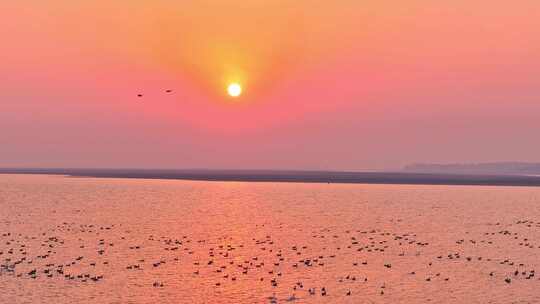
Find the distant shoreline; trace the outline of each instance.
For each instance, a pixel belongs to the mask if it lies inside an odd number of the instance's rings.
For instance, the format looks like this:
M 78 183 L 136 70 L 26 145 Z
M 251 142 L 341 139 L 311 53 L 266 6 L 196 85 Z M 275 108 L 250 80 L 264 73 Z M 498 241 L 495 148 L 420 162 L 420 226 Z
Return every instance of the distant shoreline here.
M 453 163 L 447 164 L 425 163 L 417 163 L 405 166 L 403 169 L 404 172 L 424 173 L 445 174 L 465 174 L 488 175 L 516 175 L 525 176 L 540 175 L 540 163 L 524 162 L 489 162 L 487 163 Z
M 301 171 L 245 170 L 176 170 L 154 169 L 79 169 L 57 168 L 38 169 L 34 168 L 0 168 L 0 174 L 34 174 L 65 175 L 75 177 L 113 178 L 167 179 L 185 180 L 216 181 L 263 182 L 328 183 L 391 184 L 432 185 L 470 185 L 493 186 L 540 186 L 540 176 L 514 175 L 483 175 L 449 174 L 420 173 L 404 172 L 354 172 L 332 171 Z

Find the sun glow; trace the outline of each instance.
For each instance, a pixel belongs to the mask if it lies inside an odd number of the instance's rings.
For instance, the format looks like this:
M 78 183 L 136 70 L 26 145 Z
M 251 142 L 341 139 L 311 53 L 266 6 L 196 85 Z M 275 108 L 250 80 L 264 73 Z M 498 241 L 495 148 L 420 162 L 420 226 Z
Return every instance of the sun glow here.
M 237 83 L 230 83 L 227 89 L 228 94 L 232 97 L 237 97 L 241 95 L 242 91 L 242 87 Z

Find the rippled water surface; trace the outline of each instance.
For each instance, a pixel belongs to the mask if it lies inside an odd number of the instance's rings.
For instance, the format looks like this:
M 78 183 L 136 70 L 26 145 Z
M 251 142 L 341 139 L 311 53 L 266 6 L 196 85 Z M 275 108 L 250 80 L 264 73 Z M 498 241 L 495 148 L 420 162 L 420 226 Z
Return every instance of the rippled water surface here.
M 78 178 L 40 175 L 0 175 L 0 303 L 378 303 L 540 303 L 540 256 L 540 188 L 528 187 L 441 186 L 215 182 L 159 180 Z

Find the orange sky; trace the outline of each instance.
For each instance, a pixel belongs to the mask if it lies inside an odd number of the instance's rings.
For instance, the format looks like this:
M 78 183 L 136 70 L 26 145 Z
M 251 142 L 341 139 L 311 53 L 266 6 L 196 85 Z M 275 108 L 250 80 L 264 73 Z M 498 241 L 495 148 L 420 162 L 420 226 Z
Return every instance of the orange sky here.
M 534 141 L 540 126 L 540 2 L 533 0 L 511 1 L 463 0 L 443 1 L 305 0 L 285 1 L 231 0 L 215 1 L 130 0 L 104 1 L 31 0 L 0 3 L 1 66 L 0 71 L 0 166 L 276 168 L 315 169 L 391 169 L 415 161 L 450 162 L 512 160 L 540 161 L 540 141 Z M 244 86 L 244 95 L 233 100 L 226 95 L 226 85 L 234 80 Z M 164 89 L 174 89 L 174 94 L 165 94 Z

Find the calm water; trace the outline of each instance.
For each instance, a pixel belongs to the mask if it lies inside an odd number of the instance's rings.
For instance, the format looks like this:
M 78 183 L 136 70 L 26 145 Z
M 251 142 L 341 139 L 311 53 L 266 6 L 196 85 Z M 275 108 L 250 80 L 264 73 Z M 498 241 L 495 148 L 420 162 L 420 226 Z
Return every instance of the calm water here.
M 540 297 L 540 258 L 540 188 L 514 187 L 373 185 L 215 182 L 160 180 L 75 178 L 40 175 L 0 175 L 0 303 L 272 303 L 540 303 Z

